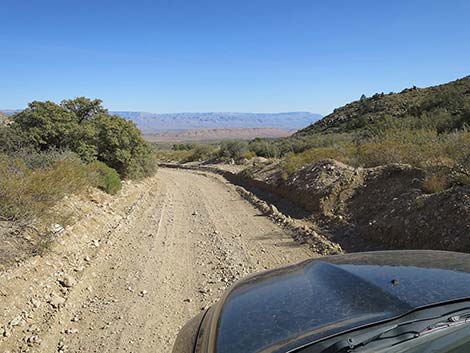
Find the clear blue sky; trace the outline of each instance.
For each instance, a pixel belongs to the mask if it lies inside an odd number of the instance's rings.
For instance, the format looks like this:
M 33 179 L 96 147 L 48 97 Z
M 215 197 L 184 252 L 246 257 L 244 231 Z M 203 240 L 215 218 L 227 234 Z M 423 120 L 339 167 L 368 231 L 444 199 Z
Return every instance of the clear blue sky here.
M 105 106 L 113 110 L 132 110 L 158 112 L 204 111 L 256 111 L 263 112 L 308 110 L 325 114 L 365 93 L 396 91 L 413 85 L 424 86 L 445 82 L 470 74 L 470 0 L 323 1 L 307 0 L 164 0 L 142 1 L 72 0 L 0 0 L 0 108 L 23 108 L 31 100 L 59 100 L 79 96 L 103 98 Z

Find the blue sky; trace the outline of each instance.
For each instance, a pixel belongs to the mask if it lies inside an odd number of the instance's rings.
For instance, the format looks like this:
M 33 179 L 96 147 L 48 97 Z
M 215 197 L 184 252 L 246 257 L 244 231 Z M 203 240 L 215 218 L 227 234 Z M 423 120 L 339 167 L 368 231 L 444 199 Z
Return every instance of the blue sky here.
M 151 1 L 65 0 L 0 0 L 0 107 L 4 109 L 21 108 L 33 100 L 59 100 L 79 96 L 97 97 L 103 99 L 105 106 L 113 110 L 130 110 L 160 112 L 205 111 L 252 111 L 263 112 L 308 110 L 325 114 L 363 94 L 396 91 L 414 85 L 421 87 L 445 82 L 470 74 L 470 0 L 325 1 L 305 0 L 158 0 Z

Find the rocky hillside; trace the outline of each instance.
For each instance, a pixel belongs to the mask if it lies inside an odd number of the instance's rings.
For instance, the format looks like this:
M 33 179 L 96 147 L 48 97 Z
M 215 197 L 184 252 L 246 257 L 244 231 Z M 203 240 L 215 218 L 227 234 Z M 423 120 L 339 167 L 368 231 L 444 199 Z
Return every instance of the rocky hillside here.
M 441 85 L 425 88 L 414 87 L 405 89 L 399 93 L 378 93 L 369 98 L 362 96 L 360 100 L 355 101 L 335 110 L 329 115 L 309 126 L 297 132 L 296 136 L 303 136 L 321 132 L 348 132 L 360 129 L 375 123 L 388 116 L 394 118 L 403 118 L 410 117 L 419 118 L 425 114 L 431 114 L 444 111 L 450 114 L 452 119 L 465 119 L 470 122 L 470 75 L 464 78 Z

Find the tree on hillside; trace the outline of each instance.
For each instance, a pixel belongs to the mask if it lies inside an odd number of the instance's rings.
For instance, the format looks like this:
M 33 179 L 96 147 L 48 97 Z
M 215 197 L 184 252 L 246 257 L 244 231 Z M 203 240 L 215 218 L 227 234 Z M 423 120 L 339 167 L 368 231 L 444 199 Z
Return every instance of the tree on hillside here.
M 16 137 L 9 140 L 9 145 L 14 146 L 20 142 L 30 148 L 41 151 L 51 149 L 70 150 L 78 154 L 83 161 L 90 162 L 98 160 L 117 170 L 121 177 L 130 178 L 136 178 L 146 176 L 153 172 L 154 166 L 151 149 L 141 136 L 140 132 L 133 123 L 118 116 L 108 114 L 107 110 L 101 106 L 101 100 L 97 99 L 93 100 L 83 97 L 70 100 L 63 100 L 60 106 L 50 101 L 30 103 L 27 108 L 13 117 L 13 123 L 1 134 Z
M 34 101 L 27 106 L 29 107 L 13 116 L 14 124 L 11 126 L 21 135 L 23 135 L 31 146 L 40 150 L 46 150 L 52 148 L 62 148 L 70 146 L 77 137 L 77 133 L 79 124 L 75 115 L 56 104 L 49 101 L 44 102 Z
M 99 114 L 89 121 L 96 131 L 95 142 L 97 149 L 97 158 L 118 171 L 123 176 L 129 178 L 139 178 L 151 174 L 154 169 L 154 163 L 151 149 L 147 142 L 143 140 L 139 131 L 134 123 L 118 116 L 106 114 Z

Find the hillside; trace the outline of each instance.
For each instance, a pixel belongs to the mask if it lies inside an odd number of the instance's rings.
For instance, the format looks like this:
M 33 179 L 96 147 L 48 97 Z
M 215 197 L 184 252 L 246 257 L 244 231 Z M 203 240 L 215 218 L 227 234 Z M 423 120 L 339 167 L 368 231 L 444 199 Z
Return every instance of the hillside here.
M 321 118 L 321 115 L 307 112 L 267 113 L 218 113 L 214 112 L 204 113 L 188 113 L 158 114 L 142 112 L 120 111 L 110 112 L 135 122 L 138 128 L 145 133 L 150 133 L 159 131 L 178 130 L 210 129 L 267 128 L 274 128 L 288 130 L 296 130 L 311 124 Z
M 364 97 L 335 110 L 329 115 L 309 126 L 297 132 L 294 136 L 303 136 L 321 132 L 333 133 L 331 132 L 351 132 L 379 122 L 388 116 L 394 118 L 419 118 L 427 114 L 434 114 L 438 112 L 447 112 L 452 120 L 465 119 L 470 122 L 470 75 L 460 79 L 445 84 L 424 88 L 413 87 L 405 89 L 399 93 L 378 93 L 368 98 Z

